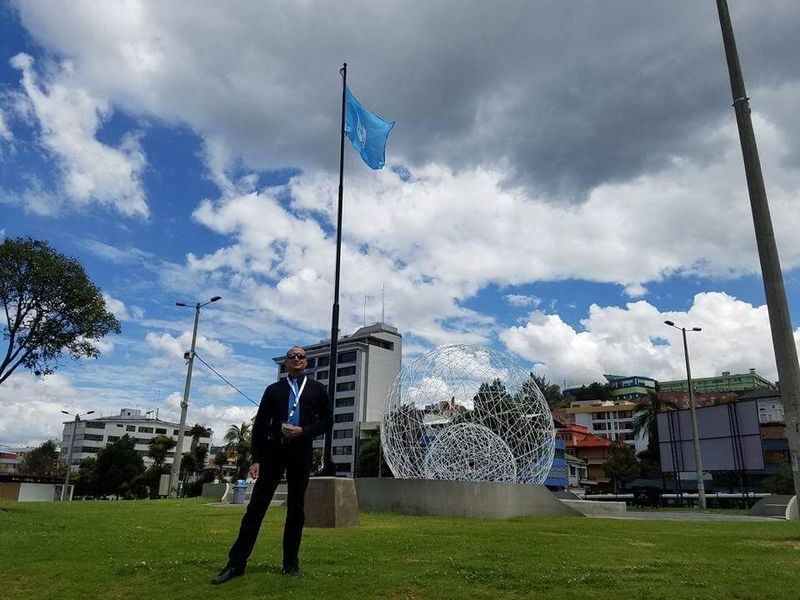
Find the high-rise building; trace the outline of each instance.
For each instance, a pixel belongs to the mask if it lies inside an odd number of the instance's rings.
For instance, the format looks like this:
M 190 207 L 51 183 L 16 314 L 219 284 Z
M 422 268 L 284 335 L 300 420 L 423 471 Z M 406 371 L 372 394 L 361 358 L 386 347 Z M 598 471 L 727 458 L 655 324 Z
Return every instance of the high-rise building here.
M 382 416 L 385 398 L 401 367 L 402 337 L 395 327 L 382 323 L 359 328 L 351 335 L 340 337 L 337 346 L 338 353 L 335 391 L 329 393 L 333 407 L 332 458 L 338 475 L 352 477 L 355 473 L 355 465 L 359 444 L 376 433 Z M 308 360 L 307 374 L 327 386 L 329 375 L 330 339 L 316 344 L 304 346 Z M 286 378 L 285 356 L 272 358 L 278 366 L 278 378 Z M 315 447 L 322 447 L 322 438 L 315 441 Z
M 71 466 L 75 471 L 83 459 L 96 456 L 98 452 L 108 444 L 118 441 L 125 434 L 135 439 L 135 451 L 148 463 L 152 461 L 147 456 L 149 443 L 155 436 L 164 435 L 177 439 L 179 424 L 149 417 L 150 411 L 143 416 L 140 409 L 123 408 L 119 415 L 80 420 L 75 433 L 75 420 L 65 421 L 60 449 L 65 461 L 72 444 Z M 199 438 L 199 447 L 210 448 L 212 431 L 208 428 L 204 435 Z M 190 450 L 192 440 L 186 428 L 183 443 L 182 454 Z M 174 450 L 167 454 L 165 465 L 171 465 L 175 454 Z

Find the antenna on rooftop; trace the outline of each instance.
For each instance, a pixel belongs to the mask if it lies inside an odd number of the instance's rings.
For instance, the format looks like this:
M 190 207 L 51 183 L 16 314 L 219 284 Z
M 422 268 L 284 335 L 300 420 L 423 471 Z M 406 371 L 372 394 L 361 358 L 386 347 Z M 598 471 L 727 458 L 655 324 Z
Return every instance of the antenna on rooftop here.
M 385 282 L 382 282 L 381 299 L 381 323 L 385 323 Z

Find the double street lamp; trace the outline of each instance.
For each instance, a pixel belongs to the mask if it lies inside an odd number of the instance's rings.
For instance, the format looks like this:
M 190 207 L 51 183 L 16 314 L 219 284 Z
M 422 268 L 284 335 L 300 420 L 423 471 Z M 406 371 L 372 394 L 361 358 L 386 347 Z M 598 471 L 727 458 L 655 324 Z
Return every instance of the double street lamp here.
M 706 498 L 704 484 L 698 428 L 695 403 L 693 393 L 691 373 L 686 334 L 687 330 L 685 327 L 679 327 L 672 321 L 666 319 L 665 324 L 681 331 L 682 332 L 687 378 L 687 383 L 689 398 L 694 449 L 698 496 L 699 505 L 701 509 L 706 509 Z M 703 330 L 698 327 L 694 327 L 688 330 L 694 332 L 699 332 Z
M 215 296 L 203 303 L 198 302 L 194 304 L 195 311 L 195 315 L 191 345 L 190 351 L 184 354 L 184 358 L 188 360 L 187 372 L 183 397 L 181 404 L 181 412 L 175 454 L 172 464 L 169 483 L 169 497 L 173 498 L 177 497 L 177 486 L 180 470 L 180 466 L 182 455 L 182 447 L 185 431 L 186 418 L 195 352 L 197 332 L 200 312 L 200 308 L 217 301 L 222 298 L 219 296 Z M 176 306 L 185 307 L 193 306 L 183 302 L 176 302 Z
M 72 435 L 68 446 L 67 465 L 65 480 L 63 487 L 62 486 L 60 501 L 64 501 L 66 497 L 66 490 L 68 489 L 71 471 L 71 463 L 75 439 L 77 435 L 78 424 L 80 420 L 80 414 L 76 413 L 74 416 Z M 62 413 L 72 417 L 72 413 L 61 409 Z M 84 416 L 92 414 L 96 411 L 87 411 Z

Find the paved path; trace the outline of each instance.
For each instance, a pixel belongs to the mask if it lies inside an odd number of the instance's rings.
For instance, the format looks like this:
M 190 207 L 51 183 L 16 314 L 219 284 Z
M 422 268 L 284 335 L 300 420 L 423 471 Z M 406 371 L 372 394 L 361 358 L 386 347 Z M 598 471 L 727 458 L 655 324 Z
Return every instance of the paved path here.
M 594 518 L 607 518 L 649 520 L 703 521 L 735 521 L 744 522 L 785 521 L 784 519 L 773 517 L 752 516 L 746 515 L 703 512 L 659 511 L 628 511 L 623 515 L 619 515 L 604 517 L 591 517 Z

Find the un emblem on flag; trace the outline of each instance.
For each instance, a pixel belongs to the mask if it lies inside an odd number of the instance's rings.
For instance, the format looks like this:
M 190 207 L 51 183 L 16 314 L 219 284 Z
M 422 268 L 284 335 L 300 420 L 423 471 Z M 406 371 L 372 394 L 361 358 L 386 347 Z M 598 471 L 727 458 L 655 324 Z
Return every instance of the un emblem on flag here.
M 366 142 L 367 136 L 367 132 L 360 119 L 359 119 L 357 123 L 356 132 L 358 138 L 363 146 Z

